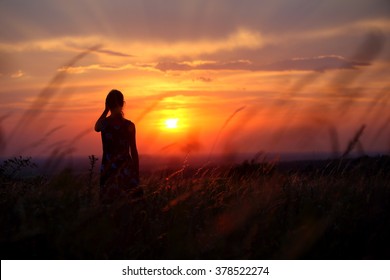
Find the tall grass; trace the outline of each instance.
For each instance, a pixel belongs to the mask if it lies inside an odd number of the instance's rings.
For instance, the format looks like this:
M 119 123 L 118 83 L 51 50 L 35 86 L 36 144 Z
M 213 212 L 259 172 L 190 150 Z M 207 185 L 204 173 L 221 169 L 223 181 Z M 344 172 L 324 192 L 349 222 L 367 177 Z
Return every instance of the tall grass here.
M 220 166 L 196 169 L 188 165 L 176 172 L 161 172 L 142 178 L 144 195 L 140 200 L 124 193 L 107 205 L 100 202 L 96 174 L 77 175 L 67 168 L 50 178 L 38 177 L 24 179 L 1 176 L 1 198 L 0 243 L 2 259 L 48 259 L 222 259 L 336 259 L 389 258 L 390 210 L 390 160 L 387 156 L 334 162 L 317 162 L 307 168 L 291 169 L 296 165 L 285 166 L 260 160 L 247 161 L 229 168 Z

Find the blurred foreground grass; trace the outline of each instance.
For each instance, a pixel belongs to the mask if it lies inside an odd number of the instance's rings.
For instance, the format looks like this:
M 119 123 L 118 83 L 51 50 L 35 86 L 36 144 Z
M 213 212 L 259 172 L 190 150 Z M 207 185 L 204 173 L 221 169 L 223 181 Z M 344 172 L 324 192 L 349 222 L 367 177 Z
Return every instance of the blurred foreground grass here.
M 366 157 L 352 160 L 315 162 L 311 164 L 287 165 L 270 163 L 263 160 L 247 161 L 229 168 L 216 166 L 192 169 L 188 165 L 177 171 L 160 171 L 142 178 L 144 193 L 143 199 L 134 199 L 130 195 L 122 194 L 109 204 L 100 204 L 97 173 L 92 174 L 93 166 L 88 174 L 80 175 L 67 168 L 50 178 L 39 176 L 19 178 L 15 169 L 34 167 L 31 159 L 14 159 L 14 163 L 3 162 L 0 171 L 0 250 L 2 259 L 390 259 L 390 157 Z

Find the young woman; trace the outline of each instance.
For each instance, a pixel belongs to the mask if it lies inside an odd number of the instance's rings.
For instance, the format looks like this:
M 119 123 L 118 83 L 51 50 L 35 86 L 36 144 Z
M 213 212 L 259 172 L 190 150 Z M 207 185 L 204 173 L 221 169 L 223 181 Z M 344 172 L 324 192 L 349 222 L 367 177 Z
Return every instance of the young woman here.
M 109 92 L 106 99 L 105 110 L 95 124 L 95 132 L 101 132 L 103 151 L 100 178 L 100 183 L 101 191 L 104 193 L 111 188 L 128 190 L 137 187 L 139 183 L 139 161 L 136 143 L 136 132 L 135 125 L 129 120 L 125 119 L 123 114 L 124 98 L 123 94 L 119 91 L 114 89 Z M 107 116 L 110 111 L 110 115 Z

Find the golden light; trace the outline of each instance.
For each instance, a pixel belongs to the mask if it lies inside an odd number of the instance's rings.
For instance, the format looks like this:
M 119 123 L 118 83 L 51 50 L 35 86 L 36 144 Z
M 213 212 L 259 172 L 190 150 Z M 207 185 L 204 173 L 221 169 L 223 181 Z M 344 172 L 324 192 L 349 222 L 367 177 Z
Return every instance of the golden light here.
M 169 118 L 171 119 L 167 119 L 165 122 L 166 128 L 169 129 L 175 129 L 177 128 L 178 120 L 177 118 Z

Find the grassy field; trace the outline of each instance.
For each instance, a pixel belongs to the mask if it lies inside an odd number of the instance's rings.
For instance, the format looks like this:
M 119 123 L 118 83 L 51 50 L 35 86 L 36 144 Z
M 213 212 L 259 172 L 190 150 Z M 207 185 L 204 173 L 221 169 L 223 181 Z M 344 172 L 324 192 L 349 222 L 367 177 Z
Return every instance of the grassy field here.
M 296 163 L 273 163 L 259 158 L 229 167 L 211 166 L 196 168 L 186 165 L 177 170 L 166 170 L 148 174 L 141 178 L 144 194 L 141 199 L 125 193 L 116 193 L 110 203 L 100 203 L 99 196 L 97 168 L 93 166 L 82 175 L 66 168 L 54 176 L 48 177 L 41 176 L 25 177 L 17 175 L 25 169 L 34 168 L 33 159 L 17 158 L 3 162 L 0 171 L 0 229 L 0 245 L 1 259 L 390 259 L 390 157 L 379 157 Z

